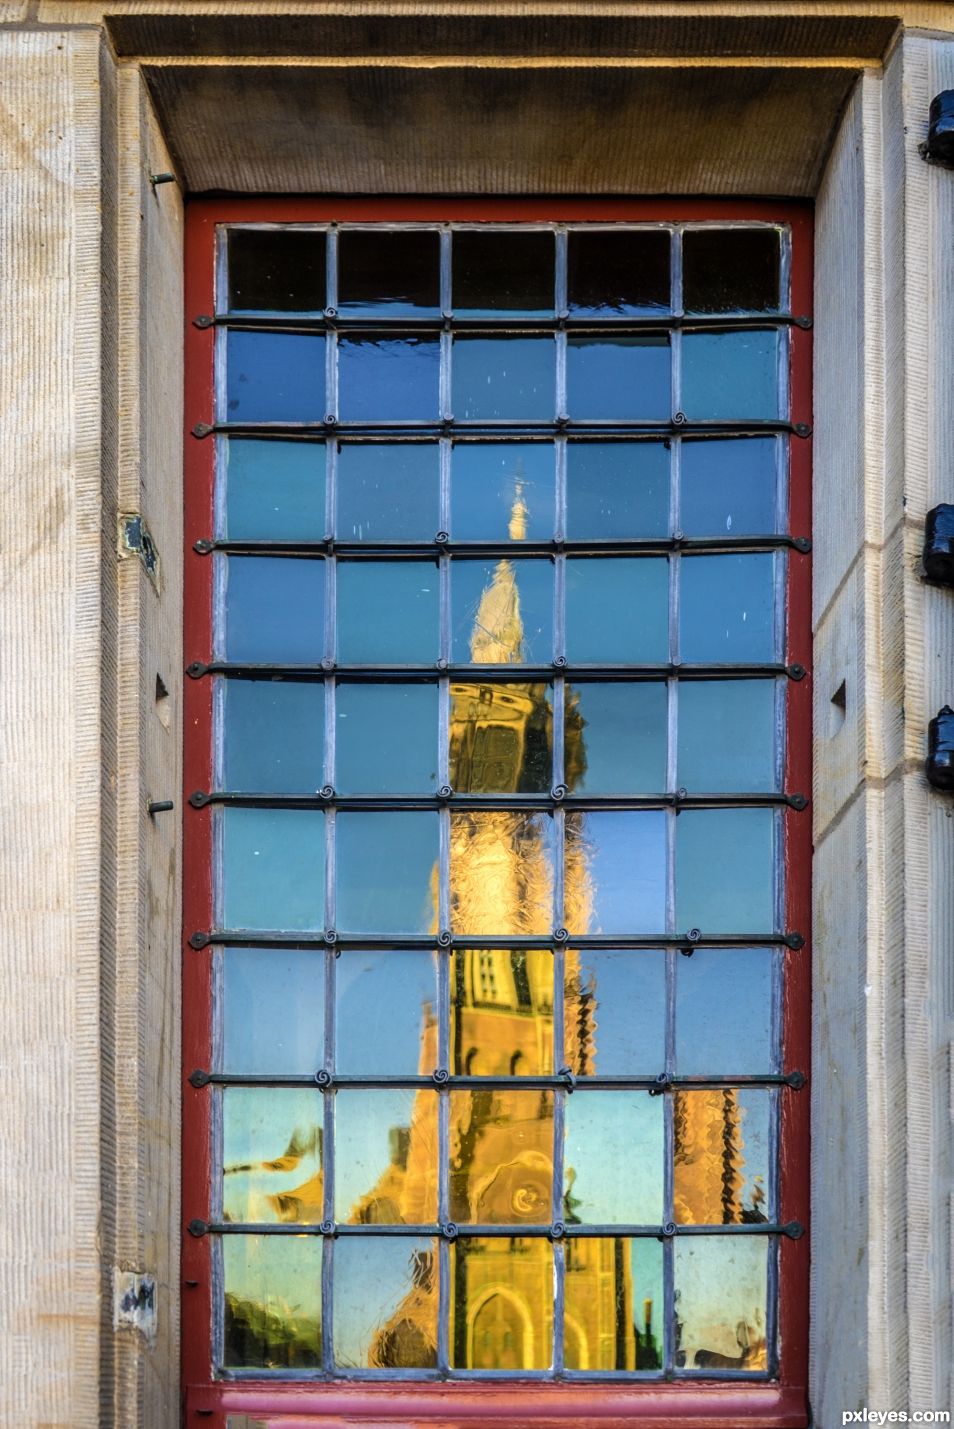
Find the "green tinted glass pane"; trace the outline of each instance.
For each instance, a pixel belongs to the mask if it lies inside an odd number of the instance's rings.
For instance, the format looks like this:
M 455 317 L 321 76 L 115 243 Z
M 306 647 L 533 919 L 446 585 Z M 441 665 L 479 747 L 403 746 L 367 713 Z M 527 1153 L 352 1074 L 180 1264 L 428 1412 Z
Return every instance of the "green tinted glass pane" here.
M 340 1239 L 335 1243 L 334 1274 L 334 1359 L 338 1368 L 367 1368 L 385 1371 L 432 1368 L 437 1364 L 438 1254 L 435 1240 L 412 1237 L 393 1238 L 373 1236 Z
M 554 532 L 554 502 L 555 460 L 553 444 L 537 442 L 513 443 L 468 443 L 455 443 L 452 456 L 451 489 L 451 534 L 456 541 L 550 540 Z
M 246 1368 L 298 1370 L 317 1368 L 321 1362 L 321 1336 L 320 1313 L 322 1246 L 321 1237 L 225 1235 L 221 1240 L 224 1287 L 224 1365 L 231 1368 Z
M 451 1220 L 463 1224 L 549 1224 L 552 1214 L 553 1158 L 553 1092 L 504 1089 L 450 1091 L 450 1159 L 449 1188 Z
M 668 561 L 664 558 L 638 557 L 567 558 L 566 563 L 566 655 L 570 663 L 658 663 L 668 661 L 669 633 Z
M 321 810 L 275 809 L 227 807 L 220 810 L 222 859 L 222 920 L 225 928 L 275 930 L 315 930 L 324 926 L 324 816 Z
M 780 264 L 780 234 L 776 228 L 722 229 L 711 227 L 706 229 L 688 230 L 683 233 L 683 301 L 686 312 L 775 312 L 779 308 Z
M 570 336 L 567 341 L 567 402 L 570 416 L 577 420 L 641 420 L 668 419 L 671 413 L 670 351 L 668 335 L 653 333 L 633 336 Z
M 767 792 L 777 788 L 775 772 L 775 707 L 777 687 L 773 680 L 705 681 L 681 681 L 678 696 L 679 745 L 678 784 L 694 793 Z
M 338 416 L 341 421 L 378 423 L 436 420 L 439 414 L 439 341 L 431 337 L 392 337 L 380 333 L 343 335 L 338 342 Z
M 225 419 L 230 422 L 300 423 L 322 421 L 325 414 L 325 337 L 321 334 L 308 334 L 234 330 L 227 331 L 227 383 Z
M 555 347 L 553 338 L 548 336 L 506 337 L 466 337 L 454 338 L 452 364 L 453 411 L 456 420 L 553 420 L 555 413 Z
M 662 932 L 666 921 L 666 885 L 665 814 L 658 810 L 566 812 L 565 925 L 572 933 L 638 934 Z
M 459 1239 L 450 1246 L 451 1309 L 450 1364 L 455 1368 L 495 1371 L 543 1370 L 552 1366 L 553 1275 L 553 1247 L 543 1238 L 524 1239 L 467 1237 Z
M 318 1225 L 324 1218 L 322 1152 L 323 1100 L 321 1092 L 305 1088 L 227 1087 L 223 1093 L 223 1213 L 225 1221 L 257 1224 L 287 1222 Z
M 570 442 L 567 446 L 567 537 L 574 540 L 585 539 L 613 540 L 665 536 L 669 530 L 669 452 L 662 442 Z
M 635 315 L 667 310 L 670 304 L 670 236 L 668 231 L 642 231 L 572 230 L 568 236 L 568 292 L 570 312 L 577 316 L 614 316 Z
M 324 442 L 262 440 L 231 438 L 220 440 L 218 451 L 224 465 L 224 537 L 233 540 L 322 540 L 325 533 L 326 454 Z
M 774 581 L 775 558 L 769 553 L 683 557 L 680 563 L 680 658 L 687 663 L 750 663 L 772 662 L 776 657 Z
M 319 312 L 325 308 L 326 270 L 326 234 L 320 230 L 232 228 L 228 233 L 229 308 L 233 312 Z
M 457 793 L 548 793 L 552 785 L 552 689 L 545 683 L 453 683 L 450 692 L 450 785 Z
M 452 628 L 452 660 L 456 663 L 493 664 L 549 664 L 553 654 L 553 564 L 545 559 L 527 559 L 488 561 L 454 559 L 451 572 Z
M 380 542 L 431 541 L 439 526 L 439 451 L 436 443 L 343 443 L 339 445 L 337 465 L 336 528 L 338 539 L 345 542 L 370 541 Z
M 343 1074 L 378 1075 L 429 1075 L 439 1063 L 437 1016 L 437 988 L 434 955 L 424 950 L 403 951 L 392 949 L 381 951 L 342 949 L 335 963 L 336 1035 L 336 1070 Z
M 452 240 L 452 300 L 455 313 L 470 316 L 554 312 L 554 280 L 555 234 L 543 231 L 463 231 L 454 232 Z
M 224 787 L 229 790 L 268 793 L 315 792 L 323 782 L 323 739 L 324 689 L 321 683 L 231 679 L 223 681 Z
M 674 1212 L 676 1223 L 704 1225 L 765 1223 L 769 1218 L 769 1197 L 770 1093 L 765 1090 L 741 1090 L 728 1088 L 676 1091 L 673 1100 L 674 1158 Z
M 719 809 L 682 811 L 676 823 L 676 920 L 679 930 L 698 928 L 707 933 L 735 932 L 739 933 L 770 932 L 775 928 L 774 809 Z
M 660 950 L 568 949 L 565 954 L 564 997 L 564 1052 L 567 1063 L 576 1075 L 657 1075 L 665 1066 L 666 988 L 665 957 Z
M 683 441 L 681 451 L 681 488 L 680 523 L 685 534 L 693 536 L 768 534 L 777 529 L 776 506 L 776 438 L 756 438 Z
M 586 1237 L 567 1241 L 565 1251 L 564 1363 L 568 1370 L 599 1371 L 658 1371 L 663 1365 L 663 1249 L 656 1240 Z M 592 1334 L 594 1324 L 603 1328 L 604 1333 Z
M 340 229 L 338 239 L 338 309 L 345 314 L 376 314 L 390 318 L 406 316 L 413 317 L 440 309 L 440 240 L 438 232 L 422 230 L 398 230 L 377 228 L 373 230 Z
M 715 1371 L 726 1370 L 765 1371 L 768 1366 L 766 1315 L 769 1238 L 760 1236 L 694 1236 L 675 1239 L 675 1316 L 676 1364 L 678 1368 Z
M 429 664 L 435 662 L 439 653 L 439 573 L 435 563 L 414 561 L 362 561 L 337 562 L 337 633 L 338 661 L 343 664 Z
M 503 948 L 457 949 L 450 954 L 450 1042 L 451 1070 L 457 1075 L 481 1076 L 548 1075 L 553 1071 L 553 1019 L 554 997 L 553 956 L 549 949 L 512 950 Z
M 774 1070 L 772 989 L 774 954 L 770 948 L 704 949 L 679 959 L 676 966 L 676 1064 L 679 1075 L 756 1075 Z
M 437 908 L 438 815 L 428 812 L 339 812 L 336 819 L 336 927 L 343 932 L 398 934 L 428 933 L 434 930 Z
M 324 1063 L 324 993 L 325 959 L 321 951 L 278 948 L 250 948 L 230 947 L 222 954 L 222 1069 L 227 1072 L 268 1074 L 273 1073 L 311 1075 Z
M 438 693 L 436 684 L 338 684 L 336 695 L 336 763 L 335 786 L 339 793 L 432 793 L 437 781 Z
M 668 692 L 664 683 L 583 682 L 567 686 L 565 718 L 565 782 L 572 793 L 585 794 L 648 793 L 666 790 Z
M 339 1089 L 335 1095 L 335 1219 L 348 1224 L 423 1224 L 437 1219 L 438 1095 L 430 1089 Z
M 307 559 L 229 556 L 226 565 L 225 621 L 225 656 L 230 661 L 244 663 L 317 663 L 322 657 L 324 646 L 324 602 L 325 562 L 320 559 Z
M 567 1099 L 565 1114 L 564 1186 L 563 1218 L 567 1223 L 648 1225 L 661 1223 L 663 1216 L 664 1107 L 661 1099 L 643 1091 L 586 1091 Z
M 548 935 L 554 928 L 553 905 L 554 858 L 552 817 L 546 814 L 502 811 L 452 812 L 450 835 L 450 887 L 452 928 L 455 933 L 493 937 L 506 941 L 507 936 Z
M 682 343 L 682 405 L 690 421 L 723 421 L 737 419 L 771 420 L 779 418 L 778 335 L 776 330 L 742 330 L 729 332 L 684 332 Z

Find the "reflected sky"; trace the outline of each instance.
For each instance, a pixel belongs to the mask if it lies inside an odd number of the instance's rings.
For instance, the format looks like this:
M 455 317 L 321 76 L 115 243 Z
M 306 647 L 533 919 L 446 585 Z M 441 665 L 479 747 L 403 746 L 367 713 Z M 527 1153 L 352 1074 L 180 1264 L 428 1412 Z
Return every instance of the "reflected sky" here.
M 576 1075 L 657 1075 L 665 1066 L 666 979 L 665 956 L 661 950 L 568 949 L 565 955 L 564 1017 L 565 1021 L 564 1049 L 568 1064 Z
M 664 930 L 666 922 L 666 859 L 665 814 L 659 810 L 568 812 L 566 816 L 566 925 L 571 933 L 656 933 Z M 587 897 L 577 896 L 574 890 L 586 888 Z
M 423 1238 L 369 1238 L 340 1238 L 334 1246 L 334 1361 L 339 1367 L 388 1369 L 427 1368 L 436 1364 L 437 1324 L 437 1242 Z
M 659 1225 L 663 1219 L 663 1175 L 664 1139 L 663 1100 L 644 1091 L 588 1091 L 567 1099 L 565 1113 L 564 1184 L 564 1219 L 569 1223 Z
M 324 443 L 314 442 L 219 438 L 217 444 L 217 460 L 228 467 L 219 480 L 219 508 L 224 494 L 225 504 L 222 535 L 233 540 L 322 540 L 325 533 L 326 456 Z
M 766 1368 L 766 1308 L 769 1241 L 763 1237 L 676 1237 L 675 1242 L 675 1310 L 677 1343 L 676 1364 L 688 1368 L 761 1370 Z
M 434 955 L 425 951 L 390 950 L 380 951 L 342 949 L 336 961 L 336 1070 L 342 1074 L 412 1075 L 421 1072 L 430 1073 L 437 1064 L 437 985 Z
M 222 1069 L 229 1072 L 273 1074 L 312 1074 L 324 1060 L 324 998 L 325 954 L 319 950 L 229 947 L 221 952 L 223 1042 Z

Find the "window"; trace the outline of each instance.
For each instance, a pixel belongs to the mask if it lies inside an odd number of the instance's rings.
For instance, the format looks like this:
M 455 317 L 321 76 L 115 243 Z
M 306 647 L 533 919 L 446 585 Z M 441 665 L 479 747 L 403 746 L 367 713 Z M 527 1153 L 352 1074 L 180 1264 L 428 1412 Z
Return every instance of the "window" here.
M 788 1422 L 804 1383 L 807 977 L 804 943 L 807 872 L 808 259 L 804 212 L 619 205 L 553 214 L 524 205 L 452 210 L 208 203 L 193 208 L 187 626 L 189 688 L 186 1003 L 186 1382 L 238 1411 L 281 1406 L 284 1383 L 303 1379 L 365 1396 L 426 1380 L 479 1396 L 509 1376 L 515 1396 L 556 1380 L 584 1404 L 602 1387 L 632 1409 L 732 1392 L 740 1421 Z

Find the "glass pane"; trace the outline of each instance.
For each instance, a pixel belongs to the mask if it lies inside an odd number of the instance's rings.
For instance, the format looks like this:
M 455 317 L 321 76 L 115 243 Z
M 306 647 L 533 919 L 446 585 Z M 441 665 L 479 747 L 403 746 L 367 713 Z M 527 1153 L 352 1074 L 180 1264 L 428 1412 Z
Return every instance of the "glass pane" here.
M 553 1070 L 553 957 L 549 950 L 470 949 L 453 951 L 450 961 L 450 1037 L 451 1069 L 454 1074 L 472 1076 L 551 1075 Z
M 218 479 L 225 494 L 224 537 L 234 540 L 322 540 L 325 533 L 326 454 L 324 442 L 263 440 L 231 438 L 221 440 L 218 449 L 227 469 Z
M 323 736 L 324 690 L 321 683 L 231 679 L 223 681 L 224 788 L 246 792 L 298 793 L 318 790 L 323 781 Z
M 676 1237 L 675 1244 L 675 1314 L 676 1366 L 691 1369 L 764 1371 L 767 1367 L 766 1326 L 767 1271 L 769 1242 L 767 1237 Z
M 618 1238 L 574 1238 L 565 1245 L 565 1288 L 564 1363 L 570 1370 L 659 1370 L 663 1362 L 663 1292 L 662 1247 L 655 1240 Z
M 458 420 L 553 420 L 555 413 L 555 345 L 551 336 L 498 337 L 459 337 L 454 338 L 452 370 L 454 416 Z
M 566 813 L 565 926 L 573 933 L 637 934 L 662 932 L 666 925 L 666 852 L 665 815 L 661 810 Z
M 261 1224 L 279 1222 L 319 1224 L 324 1217 L 322 1152 L 323 1098 L 320 1092 L 303 1088 L 228 1087 L 223 1092 L 223 1213 L 225 1221 Z
M 567 446 L 567 539 L 627 539 L 665 536 L 669 530 L 669 452 L 662 442 L 570 442 Z
M 438 817 L 433 812 L 339 812 L 336 819 L 336 917 L 338 930 L 345 932 L 420 934 L 434 932 L 437 907 Z
M 510 232 L 456 231 L 452 238 L 453 306 L 455 313 L 472 315 L 519 314 L 554 311 L 554 270 L 555 240 L 553 232 Z
M 456 792 L 478 793 L 549 792 L 552 784 L 552 688 L 546 683 L 463 684 L 454 682 L 450 688 L 450 784 Z
M 668 696 L 665 683 L 586 682 L 567 686 L 565 721 L 565 781 L 570 791 L 579 794 L 647 793 L 664 791 L 666 782 Z
M 322 1249 L 321 1237 L 225 1235 L 221 1240 L 225 1299 L 223 1364 L 229 1368 L 309 1369 L 321 1366 L 320 1300 Z
M 325 414 L 325 335 L 241 330 L 229 329 L 227 333 L 227 364 L 226 420 L 230 422 L 283 422 L 302 423 L 323 421 Z
M 335 1219 L 346 1224 L 422 1224 L 437 1221 L 438 1100 L 436 1092 L 405 1089 L 342 1089 L 335 1092 Z
M 678 958 L 676 969 L 676 1065 L 679 1075 L 756 1075 L 774 1070 L 772 989 L 774 953 L 765 948 L 697 949 L 691 956 Z
M 687 663 L 770 662 L 776 659 L 774 581 L 774 557 L 767 553 L 684 557 L 680 563 L 680 658 Z
M 568 235 L 568 286 L 569 310 L 575 316 L 620 316 L 667 310 L 670 305 L 670 234 L 666 231 L 574 231 Z
M 497 937 L 550 934 L 553 929 L 553 892 L 554 862 L 552 818 L 547 814 L 504 811 L 451 813 L 450 852 L 450 885 L 452 928 L 455 933 Z
M 564 1056 L 575 1075 L 657 1075 L 665 1066 L 666 984 L 665 956 L 661 951 L 585 949 L 568 949 L 565 955 L 564 994 Z
M 324 816 L 321 810 L 301 810 L 228 807 L 219 810 L 222 854 L 222 923 L 226 928 L 300 931 L 320 929 L 324 926 L 324 874 L 325 840 Z
M 474 1238 L 459 1239 L 450 1246 L 451 1303 L 450 1358 L 451 1367 L 495 1371 L 541 1370 L 551 1367 L 554 1274 L 552 1246 L 545 1239 Z
M 570 336 L 567 340 L 567 396 L 569 413 L 575 420 L 668 420 L 671 412 L 671 390 L 669 338 L 667 334 L 652 333 L 628 336 Z
M 341 443 L 338 449 L 336 508 L 336 530 L 339 541 L 431 541 L 439 527 L 439 451 L 436 443 Z
M 321 312 L 326 304 L 326 234 L 322 231 L 230 229 L 228 239 L 229 308 L 233 312 Z
M 223 1034 L 222 1071 L 252 1074 L 313 1074 L 324 1062 L 324 991 L 325 961 L 322 952 L 272 948 L 233 948 L 227 949 L 222 956 L 222 1014 Z
M 451 534 L 455 540 L 501 541 L 506 540 L 550 540 L 554 533 L 554 504 L 555 458 L 553 444 L 537 442 L 509 443 L 458 443 L 453 446 L 451 484 Z
M 566 558 L 566 656 L 571 663 L 664 663 L 669 657 L 669 616 L 668 561 L 658 557 L 608 557 L 600 558 Z
M 425 951 L 376 951 L 344 949 L 335 961 L 336 1034 L 335 1055 L 337 1072 L 344 1074 L 377 1075 L 429 1075 L 439 1064 L 437 1020 L 437 988 L 434 955 Z
M 334 1252 L 334 1360 L 341 1368 L 368 1368 L 385 1370 L 433 1367 L 437 1363 L 438 1259 L 435 1241 L 423 1238 L 368 1236 L 338 1239 Z
M 436 231 L 377 229 L 370 231 L 340 230 L 338 240 L 338 309 L 345 314 L 372 313 L 387 317 L 418 316 L 422 311 L 438 311 L 440 307 L 440 237 Z
M 680 523 L 685 534 L 692 536 L 766 534 L 776 531 L 776 445 L 775 438 L 743 438 L 683 442 L 681 453 L 681 493 Z
M 229 556 L 226 563 L 225 621 L 226 628 L 225 655 L 228 660 L 240 663 L 316 663 L 321 660 L 324 648 L 324 600 L 325 566 L 322 559 Z
M 690 421 L 725 421 L 734 419 L 771 420 L 779 418 L 778 333 L 774 330 L 743 330 L 728 332 L 684 332 L 682 344 L 682 408 Z
M 433 792 L 437 780 L 438 692 L 436 684 L 338 684 L 336 692 L 336 789 L 342 794 Z
M 552 1218 L 553 1146 L 553 1092 L 510 1090 L 450 1091 L 450 1215 L 453 1222 L 477 1224 L 549 1224 Z
M 768 1220 L 770 1115 L 770 1094 L 764 1090 L 744 1091 L 722 1088 L 675 1092 L 673 1110 L 674 1142 L 674 1213 L 677 1224 L 716 1224 L 763 1223 Z
M 681 681 L 678 693 L 679 750 L 678 761 L 678 785 L 694 792 L 766 792 L 776 789 L 775 760 L 775 705 L 777 686 L 773 680 L 706 681 Z
M 686 312 L 775 312 L 779 306 L 780 233 L 777 229 L 707 229 L 686 231 L 683 236 L 683 301 Z
M 337 638 L 338 660 L 343 664 L 427 664 L 435 662 L 439 653 L 439 572 L 434 562 L 398 561 L 362 561 L 337 562 Z
M 775 811 L 771 809 L 719 809 L 682 811 L 676 823 L 676 919 L 679 930 L 698 928 L 710 933 L 770 932 L 775 926 L 774 867 L 773 855 Z
M 518 559 L 487 562 L 456 559 L 452 563 L 452 659 L 455 663 L 496 664 L 549 664 L 552 659 L 553 564 L 548 560 Z
M 563 1219 L 569 1224 L 605 1224 L 658 1225 L 663 1221 L 664 1100 L 645 1091 L 586 1091 L 566 1099 L 565 1124 Z
M 338 339 L 338 417 L 341 422 L 381 423 L 436 420 L 439 414 L 439 340 L 428 336 L 394 339 L 381 334 L 352 334 Z

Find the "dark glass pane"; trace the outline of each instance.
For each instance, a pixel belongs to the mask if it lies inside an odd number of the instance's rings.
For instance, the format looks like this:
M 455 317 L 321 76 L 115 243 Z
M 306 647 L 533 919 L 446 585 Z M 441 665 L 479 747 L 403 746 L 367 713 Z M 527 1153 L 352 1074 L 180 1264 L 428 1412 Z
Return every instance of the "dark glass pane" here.
M 774 1070 L 772 989 L 774 953 L 766 948 L 734 949 L 698 949 L 690 956 L 676 960 L 676 1064 L 679 1075 L 756 1075 Z
M 744 330 L 731 332 L 685 332 L 682 344 L 682 407 L 690 421 L 727 421 L 735 419 L 772 420 L 779 418 L 778 373 L 778 333 L 774 330 Z
M 259 1224 L 278 1222 L 318 1224 L 323 1220 L 322 1093 L 305 1088 L 227 1087 L 223 1095 L 223 1216 L 226 1221 Z
M 322 1065 L 324 1056 L 324 955 L 319 951 L 300 951 L 282 948 L 233 948 L 226 949 L 222 958 L 222 1010 L 223 1036 L 222 1071 L 252 1074 L 312 1074 Z
M 693 793 L 766 792 L 776 789 L 775 762 L 775 706 L 777 687 L 773 680 L 732 681 L 681 681 L 678 696 L 679 749 L 678 760 L 678 784 Z
M 553 929 L 553 841 L 552 818 L 547 814 L 504 811 L 452 812 L 450 840 L 450 886 L 452 926 L 455 933 L 495 937 L 550 934 Z
M 438 1101 L 436 1092 L 405 1089 L 361 1089 L 339 1089 L 335 1095 L 335 1219 L 348 1224 L 418 1224 L 434 1222 L 437 1217 Z
M 527 559 L 486 561 L 456 559 L 452 563 L 452 660 L 457 663 L 492 664 L 549 664 L 553 656 L 552 637 L 553 569 L 551 561 Z
M 766 534 L 776 531 L 776 440 L 772 437 L 682 442 L 681 455 L 681 493 L 680 524 L 686 535 L 696 536 Z
M 680 659 L 686 663 L 771 662 L 776 658 L 774 606 L 774 558 L 770 553 L 684 557 L 680 563 Z
M 300 793 L 318 790 L 323 782 L 323 736 L 324 692 L 322 684 L 259 680 L 231 680 L 222 681 L 224 741 L 224 788 L 244 792 Z
M 572 812 L 566 814 L 565 926 L 574 933 L 636 934 L 661 932 L 666 926 L 666 852 L 665 815 L 661 810 Z
M 335 522 L 338 539 L 344 541 L 431 541 L 439 527 L 439 451 L 436 443 L 382 443 L 364 444 L 344 443 L 339 445 Z
M 554 533 L 554 496 L 555 466 L 554 449 L 551 443 L 457 443 L 453 449 L 451 484 L 451 534 L 455 540 L 550 540 Z
M 326 460 L 324 443 L 229 438 L 220 440 L 219 453 L 228 466 L 224 478 L 225 504 L 223 536 L 233 540 L 322 540 L 325 533 Z
M 570 1224 L 661 1224 L 663 1217 L 664 1109 L 662 1099 L 641 1090 L 613 1091 L 586 1091 L 567 1099 L 565 1113 L 564 1180 L 563 1219 Z
M 474 1076 L 549 1075 L 553 1070 L 553 958 L 550 950 L 467 949 L 453 951 L 450 958 L 450 1061 L 453 1074 Z
M 670 305 L 670 234 L 666 231 L 604 231 L 572 231 L 568 237 L 568 295 L 570 312 L 576 316 L 606 316 L 636 314 L 667 310 Z
M 430 337 L 390 338 L 383 334 L 365 335 L 340 336 L 338 344 L 338 418 L 343 422 L 365 422 L 380 423 L 436 420 L 439 414 L 439 341 Z
M 426 310 L 434 311 L 440 309 L 440 237 L 436 231 L 388 230 L 379 228 L 372 231 L 341 230 L 338 239 L 338 309 L 343 313 L 373 313 L 388 317 L 415 316 Z
M 437 992 L 434 956 L 426 951 L 376 951 L 343 949 L 335 962 L 336 1034 L 336 1070 L 343 1074 L 380 1075 L 430 1074 L 438 1065 Z
M 482 1224 L 542 1224 L 551 1222 L 553 1169 L 553 1092 L 504 1089 L 450 1091 L 450 1216 L 454 1222 Z
M 671 410 L 669 335 L 653 333 L 633 336 L 570 336 L 567 340 L 567 396 L 569 415 L 577 420 L 636 420 L 669 419 Z
M 555 349 L 553 337 L 547 336 L 503 337 L 467 337 L 454 338 L 452 367 L 453 411 L 457 420 L 507 420 L 516 421 L 553 420 L 555 413 Z
M 438 1256 L 435 1241 L 423 1238 L 370 1236 L 337 1240 L 334 1255 L 334 1360 L 340 1368 L 365 1368 L 395 1370 L 433 1367 L 436 1363 L 438 1300 Z
M 769 1219 L 769 1194 L 770 1094 L 764 1090 L 717 1089 L 677 1091 L 673 1099 L 674 1156 L 674 1211 L 676 1223 L 710 1225 L 718 1224 L 763 1223 Z
M 724 1369 L 763 1371 L 767 1368 L 766 1322 L 768 1238 L 760 1236 L 694 1236 L 675 1239 L 675 1317 L 676 1365 L 680 1368 L 717 1371 Z
M 664 683 L 586 682 L 567 686 L 565 718 L 565 782 L 572 793 L 585 794 L 642 793 L 662 792 L 666 786 L 668 692 Z
M 226 567 L 225 622 L 226 627 L 225 656 L 230 661 L 244 663 L 318 663 L 322 658 L 324 646 L 324 560 L 316 559 L 229 556 Z
M 324 918 L 324 868 L 325 846 L 324 816 L 321 810 L 300 810 L 227 807 L 220 810 L 222 857 L 222 923 L 226 928 L 301 931 L 322 929 Z
M 669 633 L 668 561 L 663 557 L 608 557 L 600 558 L 566 558 L 566 656 L 571 663 L 659 663 L 668 661 Z
M 710 933 L 734 932 L 738 933 L 769 932 L 775 927 L 774 868 L 774 809 L 717 809 L 683 811 L 676 822 L 676 920 L 679 931 L 697 928 Z
M 664 536 L 669 532 L 669 451 L 662 442 L 570 442 L 567 446 L 567 538 L 572 539 L 622 539 Z
M 338 659 L 342 664 L 428 664 L 436 661 L 439 651 L 439 576 L 436 564 L 427 562 L 339 561 L 337 565 L 337 637 Z
M 336 759 L 335 788 L 342 793 L 432 793 L 437 780 L 438 726 L 438 693 L 436 684 L 338 684 L 336 695 Z
M 311 1369 L 321 1365 L 320 1306 L 322 1246 L 321 1237 L 225 1235 L 221 1240 L 224 1286 L 224 1364 L 230 1368 Z
M 450 727 L 450 785 L 458 793 L 548 793 L 552 785 L 552 689 L 544 683 L 458 684 L 451 684 Z
M 576 1075 L 657 1075 L 665 1066 L 666 986 L 665 958 L 663 952 L 592 949 L 568 949 L 565 955 L 564 996 L 564 1051 L 567 1063 Z
M 703 230 L 687 230 L 683 236 L 683 300 L 685 312 L 777 311 L 779 305 L 780 234 L 777 229 L 720 229 L 711 227 Z
M 318 312 L 324 309 L 326 301 L 326 234 L 321 231 L 304 231 L 285 228 L 280 230 L 230 229 L 228 235 L 229 309 L 234 312 Z
M 313 422 L 323 420 L 325 412 L 325 337 L 321 334 L 238 331 L 230 329 L 227 334 L 227 401 L 226 420 L 233 422 Z
M 346 812 L 336 815 L 336 846 L 337 928 L 344 932 L 413 934 L 433 932 L 437 911 L 436 869 L 438 858 L 438 815 L 427 812 Z
M 468 1238 L 455 1241 L 450 1248 L 451 1301 L 450 1362 L 453 1368 L 499 1371 L 542 1370 L 552 1365 L 553 1275 L 553 1248 L 545 1239 Z
M 565 1243 L 565 1266 L 564 1364 L 570 1370 L 611 1371 L 653 1371 L 663 1367 L 663 1293 L 662 1246 L 653 1239 L 612 1238 L 578 1238 Z
M 452 237 L 452 302 L 455 313 L 473 315 L 510 313 L 519 314 L 554 311 L 554 271 L 555 241 L 553 232 L 495 232 L 457 231 Z

